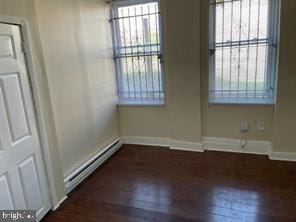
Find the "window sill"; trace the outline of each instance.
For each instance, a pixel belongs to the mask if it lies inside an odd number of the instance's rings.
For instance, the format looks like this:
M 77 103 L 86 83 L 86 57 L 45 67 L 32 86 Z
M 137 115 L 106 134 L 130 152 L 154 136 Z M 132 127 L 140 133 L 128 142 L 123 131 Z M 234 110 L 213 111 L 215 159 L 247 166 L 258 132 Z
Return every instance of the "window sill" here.
M 274 105 L 275 103 L 275 101 L 273 100 L 255 100 L 235 100 L 223 99 L 225 100 L 219 99 L 210 99 L 209 102 L 210 105 Z
M 165 106 L 165 104 L 164 100 L 159 100 L 155 101 L 118 101 L 117 106 Z

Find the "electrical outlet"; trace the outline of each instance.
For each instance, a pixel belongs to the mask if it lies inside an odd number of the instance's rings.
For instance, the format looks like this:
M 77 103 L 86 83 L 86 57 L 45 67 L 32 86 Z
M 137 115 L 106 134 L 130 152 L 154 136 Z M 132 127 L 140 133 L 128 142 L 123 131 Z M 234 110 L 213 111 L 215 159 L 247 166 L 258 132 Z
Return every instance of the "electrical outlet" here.
M 240 124 L 240 128 L 241 132 L 248 132 L 249 130 L 249 122 L 241 122 Z
M 265 126 L 263 121 L 258 121 L 257 124 L 257 131 L 264 131 L 265 130 Z

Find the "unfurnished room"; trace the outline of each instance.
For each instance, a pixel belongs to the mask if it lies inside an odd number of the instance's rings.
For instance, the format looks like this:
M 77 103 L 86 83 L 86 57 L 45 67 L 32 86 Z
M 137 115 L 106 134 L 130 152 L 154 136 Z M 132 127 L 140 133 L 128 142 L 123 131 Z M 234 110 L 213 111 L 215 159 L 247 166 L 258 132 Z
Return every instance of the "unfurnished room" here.
M 296 220 L 296 0 L 0 0 L 0 222 L 225 222 L 291 222 Z

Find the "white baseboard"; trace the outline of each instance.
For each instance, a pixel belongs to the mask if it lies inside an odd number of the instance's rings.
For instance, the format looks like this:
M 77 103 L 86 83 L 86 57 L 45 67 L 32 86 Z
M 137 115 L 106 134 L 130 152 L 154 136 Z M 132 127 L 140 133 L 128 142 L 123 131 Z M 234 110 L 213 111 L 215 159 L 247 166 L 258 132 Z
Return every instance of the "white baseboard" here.
M 271 142 L 267 141 L 259 141 L 249 140 L 245 148 L 243 149 L 240 144 L 240 140 L 238 139 L 219 138 L 209 137 L 204 137 L 203 140 L 204 149 L 207 150 L 217 151 L 232 152 L 243 153 L 260 154 L 269 155 L 272 151 L 272 149 Z
M 66 196 L 60 200 L 52 209 L 52 211 L 53 211 L 57 210 L 60 206 L 68 197 L 69 196 Z
M 198 152 L 202 152 L 204 151 L 203 146 L 203 144 L 202 143 L 198 143 L 186 142 L 182 141 L 170 140 L 170 149 L 178 150 L 191 151 Z
M 241 148 L 240 141 L 239 139 L 220 138 L 208 137 L 203 137 L 202 143 L 194 143 L 182 141 L 177 141 L 166 138 L 141 137 L 123 137 L 122 142 L 124 144 L 132 144 L 153 146 L 170 147 L 171 149 L 182 150 L 203 152 L 204 150 L 208 150 L 226 152 L 246 153 L 253 154 L 268 155 L 271 160 L 292 161 L 296 161 L 296 153 L 280 152 L 272 152 L 272 143 L 269 141 L 265 141 L 249 140 L 245 149 Z
M 169 141 L 171 141 L 167 138 L 151 137 L 129 137 L 125 136 L 127 137 L 122 137 L 122 143 L 125 144 L 141 145 L 154 146 L 169 147 Z
M 122 143 L 125 144 L 143 145 L 152 146 L 169 147 L 170 149 L 181 150 L 190 151 L 203 152 L 203 145 L 200 143 L 195 143 L 182 141 L 172 140 L 167 138 L 149 137 L 123 137 L 122 139 Z
M 287 161 L 291 161 L 296 162 L 296 153 L 288 152 L 272 152 L 269 156 L 270 159 L 272 160 Z
M 94 155 L 82 164 L 67 176 L 64 179 L 65 186 L 66 188 L 66 192 L 68 193 L 72 190 L 88 176 L 110 157 L 119 149 L 120 149 L 122 144 L 120 138 L 117 139 L 113 141 L 103 149 L 99 149 L 99 151 Z

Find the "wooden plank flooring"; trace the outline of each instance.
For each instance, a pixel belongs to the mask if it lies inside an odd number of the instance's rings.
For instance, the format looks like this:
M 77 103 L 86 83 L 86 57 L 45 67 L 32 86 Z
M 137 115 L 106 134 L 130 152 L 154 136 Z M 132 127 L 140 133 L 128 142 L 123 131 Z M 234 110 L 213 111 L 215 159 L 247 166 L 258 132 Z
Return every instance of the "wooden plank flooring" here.
M 296 220 L 296 163 L 275 161 L 269 160 L 267 156 L 216 152 L 199 153 L 171 150 L 164 148 L 129 145 L 124 145 L 124 147 L 73 191 L 65 202 L 57 211 L 49 213 L 44 220 L 48 222 L 72 221 L 95 222 L 168 222 L 219 221 L 223 222 L 248 221 L 252 222 L 277 221 L 287 222 Z

